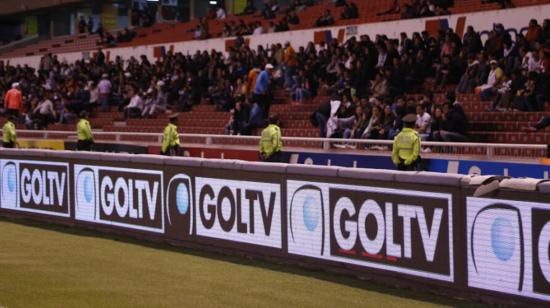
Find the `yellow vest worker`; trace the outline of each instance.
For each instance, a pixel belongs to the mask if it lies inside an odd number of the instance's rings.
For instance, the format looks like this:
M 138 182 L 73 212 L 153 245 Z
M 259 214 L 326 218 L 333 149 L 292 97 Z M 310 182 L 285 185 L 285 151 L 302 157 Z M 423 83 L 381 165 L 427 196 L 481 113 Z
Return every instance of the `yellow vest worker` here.
M 269 120 L 269 125 L 262 131 L 260 143 L 260 160 L 268 162 L 281 162 L 282 156 L 282 142 L 281 131 L 278 125 L 279 123 L 279 119 L 277 115 L 272 115 Z
M 404 128 L 395 138 L 393 143 L 392 158 L 393 163 L 397 166 L 398 170 L 409 171 L 415 171 L 419 169 L 420 159 L 419 152 L 420 154 L 420 144 L 421 140 L 417 132 L 413 128 L 416 118 L 416 114 L 407 114 L 403 119 Z
M 180 143 L 179 137 L 176 124 L 177 122 L 178 114 L 174 114 L 169 116 L 170 123 L 164 128 L 163 135 L 163 141 L 161 150 L 161 154 L 171 156 L 175 156 L 179 147 Z
M 77 151 L 91 151 L 94 142 L 91 128 L 90 124 L 88 120 L 88 113 L 84 110 L 80 115 L 80 119 L 77 125 L 77 135 L 78 139 L 77 144 L 77 148 L 76 146 Z
M 13 148 L 15 147 L 17 143 L 16 138 L 16 131 L 14 121 L 15 123 L 15 118 L 13 117 L 9 117 L 7 122 L 4 124 L 3 129 L 3 147 L 6 148 Z

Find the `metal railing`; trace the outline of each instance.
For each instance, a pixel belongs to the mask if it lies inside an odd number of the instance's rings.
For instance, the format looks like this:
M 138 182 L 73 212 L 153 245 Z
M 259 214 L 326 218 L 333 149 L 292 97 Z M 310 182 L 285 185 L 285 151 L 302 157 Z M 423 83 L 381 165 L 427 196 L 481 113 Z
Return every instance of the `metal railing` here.
M 539 144 L 514 144 L 492 143 L 479 143 L 465 142 L 461 143 L 451 142 L 435 142 L 423 141 L 422 146 L 422 155 L 429 156 L 436 154 L 482 156 L 489 158 L 496 156 L 521 159 L 526 158 L 539 158 L 547 156 L 547 145 Z M 299 137 L 282 136 L 285 148 L 304 148 L 325 151 L 337 151 L 341 149 L 355 150 L 363 153 L 366 151 L 387 152 L 391 150 L 392 140 L 354 139 Z M 213 135 L 208 134 L 180 134 L 180 138 L 184 143 L 214 146 L 241 145 L 257 146 L 260 136 Z M 162 133 L 124 132 L 115 132 L 93 131 L 96 140 L 122 142 L 137 142 L 162 143 Z M 76 133 L 71 131 L 24 130 L 18 130 L 19 137 L 48 139 L 53 138 L 76 139 Z

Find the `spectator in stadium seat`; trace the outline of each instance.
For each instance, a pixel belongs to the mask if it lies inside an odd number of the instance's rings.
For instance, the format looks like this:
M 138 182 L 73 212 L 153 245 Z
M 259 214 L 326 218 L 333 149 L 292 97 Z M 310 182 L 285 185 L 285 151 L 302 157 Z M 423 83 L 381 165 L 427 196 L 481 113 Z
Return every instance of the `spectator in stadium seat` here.
M 352 117 L 345 119 L 340 119 L 339 124 L 343 124 L 347 121 L 352 124 L 347 126 L 349 127 L 344 128 L 343 135 L 343 139 L 360 139 L 362 136 L 369 123 L 369 115 L 364 109 L 363 105 L 357 105 L 355 108 L 355 113 Z
M 265 2 L 264 8 L 262 12 L 263 17 L 268 20 L 271 19 L 275 18 L 275 14 L 276 14 L 279 8 L 276 2 L 277 1 L 269 0 Z
M 291 91 L 291 95 L 293 102 L 300 103 L 302 103 L 304 99 L 310 98 L 311 97 L 311 93 L 309 83 L 307 79 L 303 70 L 299 70 L 298 75 L 293 77 L 294 79 L 294 83 L 293 87 Z
M 463 45 L 466 49 L 469 55 L 470 54 L 476 54 L 481 51 L 483 47 L 479 34 L 476 32 L 472 26 L 468 26 L 463 38 Z
M 274 68 L 272 64 L 269 63 L 265 65 L 264 70 L 260 72 L 257 78 L 255 85 L 253 99 L 254 102 L 259 104 L 262 111 L 263 116 L 264 120 L 268 116 L 272 98 L 270 88 L 270 80 L 272 72 Z
M 370 89 L 373 96 L 376 97 L 385 97 L 388 93 L 388 81 L 383 72 L 381 70 L 376 76 L 375 80 L 371 81 Z
M 514 81 L 513 77 L 511 78 L 505 73 L 503 77 L 503 81 L 500 86 L 496 90 L 496 94 L 494 99 L 492 105 L 491 111 L 506 111 L 510 110 L 513 97 L 512 89 Z
M 528 42 L 532 44 L 534 42 L 540 42 L 541 38 L 542 29 L 538 23 L 536 19 L 531 19 L 528 26 L 527 33 L 525 34 L 525 38 Z
M 256 9 L 254 5 L 254 0 L 247 0 L 247 2 L 246 6 L 243 11 L 242 15 L 250 15 L 255 13 L 256 11 Z
M 86 22 L 84 18 L 85 17 L 81 15 L 79 21 L 78 26 L 78 30 L 80 34 L 82 34 L 86 32 Z
M 226 18 L 226 12 L 224 8 L 220 5 L 216 11 L 216 19 L 221 20 L 227 19 Z
M 504 73 L 500 67 L 498 67 L 498 62 L 493 59 L 490 61 L 491 69 L 487 78 L 487 82 L 479 87 L 478 88 L 480 92 L 480 96 L 482 101 L 487 101 L 491 100 L 496 93 L 496 89 L 499 87 L 503 80 L 503 75 Z
M 459 109 L 460 107 L 455 106 L 451 101 L 444 104 L 443 103 L 441 119 L 439 131 L 434 132 L 433 137 L 435 141 L 454 142 L 463 142 L 467 140 L 468 122 L 464 112 Z
M 378 139 L 388 139 L 392 140 L 397 134 L 399 130 L 397 124 L 398 124 L 395 113 L 393 112 L 390 104 L 385 104 L 383 107 L 383 114 L 381 124 L 381 128 L 379 131 L 379 135 Z
M 129 87 L 129 95 L 131 98 L 128 105 L 126 105 L 123 109 L 125 113 L 126 119 L 130 119 L 139 118 L 142 116 L 142 112 L 145 104 L 152 104 L 153 97 L 152 97 L 154 93 L 153 89 L 149 89 L 145 94 L 145 102 L 142 98 L 137 88 L 133 85 Z
M 296 68 L 298 64 L 297 60 L 297 56 L 295 51 L 288 40 L 285 44 L 284 55 L 284 88 L 291 88 L 294 83 L 293 77 L 296 73 Z
M 297 25 L 301 22 L 300 21 L 299 17 L 296 12 L 296 11 L 293 10 L 287 14 L 286 19 L 288 23 L 288 24 Z
M 347 3 L 346 0 L 334 0 L 335 6 L 338 7 L 346 6 Z
M 431 134 L 431 125 L 432 119 L 430 114 L 425 110 L 425 106 L 419 103 L 416 107 L 416 112 L 417 118 L 415 124 L 415 129 L 422 140 L 428 140 Z
M 435 136 L 434 135 L 439 132 L 442 126 L 441 127 L 442 119 L 442 110 L 441 106 L 435 105 L 434 106 L 433 104 L 431 113 L 432 113 L 431 129 L 431 133 L 429 139 L 430 140 L 436 140 Z
M 32 119 L 35 124 L 36 128 L 41 129 L 46 129 L 50 123 L 54 123 L 56 118 L 56 113 L 53 104 L 51 100 L 52 95 L 51 91 L 45 91 L 44 96 L 40 101 L 36 107 L 32 111 Z
M 142 117 L 150 118 L 154 118 L 159 114 L 166 112 L 168 106 L 166 90 L 165 89 L 165 81 L 159 80 L 153 88 L 153 103 L 149 105 L 144 107 Z
M 527 80 L 523 86 L 519 91 L 519 95 L 515 97 L 513 104 L 513 108 L 517 110 L 524 111 L 543 111 L 544 106 L 539 106 L 537 100 L 537 96 L 542 93 L 542 87 L 541 80 L 537 72 L 529 72 Z M 542 101 L 542 105 L 545 103 Z
M 280 20 L 280 21 L 277 25 L 275 29 L 275 32 L 283 32 L 288 31 L 290 30 L 288 22 L 286 17 L 285 17 Z
M 543 22 L 543 24 L 541 32 L 541 38 L 542 36 L 541 42 L 548 47 L 548 45 L 550 42 L 550 19 L 545 19 Z
M 352 3 L 345 4 L 346 7 L 344 11 L 342 12 L 341 17 L 343 19 L 354 19 L 359 17 L 359 14 L 357 6 L 354 2 L 350 2 Z
M 87 25 L 88 31 L 90 34 L 94 33 L 94 23 L 92 17 L 93 16 L 89 16 L 88 18 L 88 22 Z M 101 24 L 100 22 L 98 29 L 99 28 L 103 29 L 102 25 Z
M 235 135 L 248 135 L 251 133 L 246 130 L 250 116 L 250 107 L 245 98 L 241 98 L 236 102 L 235 107 L 231 112 L 231 118 L 228 126 L 225 130 L 226 134 Z
M 528 127 L 525 128 L 526 131 L 535 132 L 535 131 L 544 129 L 549 126 L 550 126 L 550 116 L 544 116 L 537 122 L 533 124 L 529 124 Z
M 527 56 L 526 62 L 526 67 L 528 72 L 535 72 L 539 73 L 543 71 L 543 63 L 539 50 L 535 49 L 534 50 L 530 52 Z
M 109 79 L 109 75 L 107 73 L 103 73 L 105 74 L 102 74 L 100 82 L 98 84 L 99 96 L 98 101 L 102 112 L 106 112 L 109 110 L 112 85 Z
M 316 21 L 314 26 L 319 27 L 323 27 L 330 26 L 334 25 L 334 19 L 332 15 L 330 10 L 327 9 Z
M 371 112 L 367 127 L 364 130 L 361 135 L 361 139 L 379 139 L 380 135 L 380 131 L 382 130 L 382 124 L 383 116 L 381 108 L 379 105 L 376 104 L 371 107 Z
M 476 78 L 479 67 L 479 61 L 477 61 L 474 54 L 470 54 L 468 57 L 468 65 L 464 73 L 461 78 L 457 87 L 457 93 L 471 93 L 477 85 L 476 82 Z
M 255 35 L 263 34 L 265 32 L 264 28 L 260 22 L 257 22 L 255 25 L 254 30 L 252 34 Z
M 399 14 L 401 10 L 400 9 L 399 0 L 393 0 L 391 5 L 389 9 L 386 11 L 382 11 L 384 12 L 377 13 L 377 16 L 389 15 L 394 14 Z
M 22 95 L 20 86 L 20 82 L 13 82 L 11 89 L 6 92 L 4 99 L 4 107 L 8 115 L 12 115 L 18 117 L 19 117 L 19 113 L 22 106 Z

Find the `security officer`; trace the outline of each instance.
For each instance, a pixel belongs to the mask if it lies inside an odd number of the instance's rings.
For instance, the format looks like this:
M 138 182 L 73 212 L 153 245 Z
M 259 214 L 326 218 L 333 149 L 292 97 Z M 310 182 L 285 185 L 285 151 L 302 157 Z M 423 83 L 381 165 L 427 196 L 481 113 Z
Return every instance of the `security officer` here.
M 163 135 L 163 141 L 161 151 L 162 155 L 172 156 L 176 155 L 179 148 L 180 142 L 176 124 L 178 119 L 178 113 L 169 116 L 169 121 L 168 125 L 164 128 Z
M 418 134 L 414 129 L 414 127 L 416 120 L 416 115 L 411 113 L 406 115 L 402 118 L 404 128 L 402 130 L 395 138 L 393 143 L 392 158 L 393 163 L 397 166 L 398 170 L 407 171 L 418 171 L 420 166 L 420 144 L 421 140 Z
M 88 112 L 82 111 L 80 114 L 80 119 L 77 125 L 77 135 L 78 139 L 77 144 L 77 148 L 76 146 L 77 151 L 91 151 L 93 146 L 94 142 L 92 131 L 88 119 Z
M 269 117 L 269 125 L 262 131 L 260 143 L 260 160 L 267 162 L 281 162 L 282 158 L 282 144 L 281 131 L 279 125 L 279 118 L 276 114 Z
M 15 125 L 16 117 L 12 115 L 11 114 L 8 118 L 7 122 L 4 124 L 3 129 L 3 147 L 6 148 L 13 148 L 17 145 L 16 136 L 16 132 Z

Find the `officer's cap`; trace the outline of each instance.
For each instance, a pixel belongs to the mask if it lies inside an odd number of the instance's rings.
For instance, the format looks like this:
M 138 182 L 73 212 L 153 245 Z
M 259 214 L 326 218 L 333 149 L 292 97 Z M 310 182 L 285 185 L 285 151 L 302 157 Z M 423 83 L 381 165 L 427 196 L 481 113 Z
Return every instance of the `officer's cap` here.
M 174 114 L 171 114 L 167 117 L 171 120 L 177 118 L 179 115 L 179 113 L 172 113 Z
M 412 113 L 410 113 L 406 115 L 402 118 L 402 121 L 405 123 L 415 123 L 417 118 L 416 114 Z

